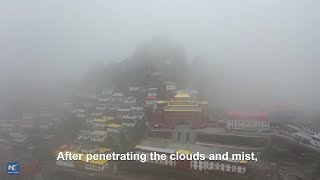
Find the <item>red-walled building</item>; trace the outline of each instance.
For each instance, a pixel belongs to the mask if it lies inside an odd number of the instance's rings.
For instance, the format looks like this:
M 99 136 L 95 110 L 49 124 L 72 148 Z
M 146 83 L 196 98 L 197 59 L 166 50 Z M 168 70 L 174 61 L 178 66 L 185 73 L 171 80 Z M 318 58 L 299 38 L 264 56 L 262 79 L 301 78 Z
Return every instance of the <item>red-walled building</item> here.
M 156 102 L 156 105 L 154 115 L 152 122 L 152 126 L 163 128 L 173 128 L 175 125 L 182 124 L 190 125 L 195 128 L 203 127 L 208 119 L 208 103 L 204 102 L 197 102 L 194 97 L 190 96 L 188 93 L 182 92 L 178 92 L 174 98 L 169 101 L 160 101 Z

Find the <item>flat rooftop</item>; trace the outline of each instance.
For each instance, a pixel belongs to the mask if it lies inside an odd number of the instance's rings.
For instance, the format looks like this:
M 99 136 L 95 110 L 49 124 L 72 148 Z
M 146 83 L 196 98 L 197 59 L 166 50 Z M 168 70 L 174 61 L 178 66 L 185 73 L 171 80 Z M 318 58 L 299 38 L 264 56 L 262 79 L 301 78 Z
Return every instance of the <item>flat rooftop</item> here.
M 105 119 L 94 119 L 93 122 L 98 123 L 103 123 L 109 121 Z
M 251 150 L 247 150 L 232 148 L 228 147 L 208 146 L 196 144 L 182 144 L 171 142 L 165 141 L 149 140 L 145 139 L 141 141 L 139 145 L 143 147 L 151 147 L 157 149 L 157 148 L 161 149 L 165 149 L 168 151 L 173 151 L 175 152 L 181 150 L 181 152 L 192 152 L 194 153 L 199 152 L 199 153 L 208 155 L 211 154 L 222 154 L 228 152 L 230 153 L 228 154 L 233 154 L 245 152 L 250 153 L 253 151 Z
M 306 139 L 311 139 L 311 135 L 310 134 L 303 131 L 301 132 L 293 133 L 297 136 L 299 136 Z
M 108 124 L 107 127 L 112 128 L 118 128 L 122 127 L 122 125 L 114 123 L 110 123 L 112 124 Z
M 312 139 L 313 138 L 320 140 L 320 134 L 315 134 L 317 135 L 312 135 Z
M 92 132 L 91 135 L 98 135 L 102 136 L 106 134 L 108 132 L 104 131 L 100 131 L 96 130 Z

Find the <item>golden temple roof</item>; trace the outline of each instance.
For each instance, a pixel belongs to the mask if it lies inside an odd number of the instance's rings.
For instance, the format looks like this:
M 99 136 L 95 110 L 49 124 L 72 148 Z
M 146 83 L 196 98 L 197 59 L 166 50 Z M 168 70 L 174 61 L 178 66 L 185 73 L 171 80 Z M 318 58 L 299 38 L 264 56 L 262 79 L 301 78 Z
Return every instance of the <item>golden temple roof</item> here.
M 184 93 L 180 92 L 176 94 L 175 98 L 191 98 L 191 97 L 188 93 Z
M 178 149 L 176 152 L 179 154 L 192 154 L 192 151 L 185 149 Z

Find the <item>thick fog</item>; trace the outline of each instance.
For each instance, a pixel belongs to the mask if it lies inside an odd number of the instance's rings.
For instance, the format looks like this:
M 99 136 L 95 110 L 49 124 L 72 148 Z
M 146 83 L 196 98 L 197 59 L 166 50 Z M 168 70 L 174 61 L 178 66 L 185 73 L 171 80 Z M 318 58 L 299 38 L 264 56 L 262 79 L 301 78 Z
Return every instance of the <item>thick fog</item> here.
M 49 89 L 59 80 L 69 78 L 79 79 L 96 60 L 110 61 L 120 61 L 131 56 L 139 44 L 156 36 L 163 35 L 184 46 L 187 52 L 187 60 L 191 63 L 196 57 L 200 57 L 211 65 L 206 64 L 206 76 L 212 76 L 212 84 L 210 88 L 216 102 L 241 106 L 242 103 L 261 106 L 265 103 L 269 105 L 280 103 L 293 104 L 315 111 L 320 108 L 320 100 L 319 96 L 320 88 L 320 10 L 320 1 L 314 0 L 301 1 L 297 0 L 268 0 L 262 1 L 252 0 L 224 1 L 177 1 L 171 0 L 151 1 L 147 0 L 127 1 L 70 1 L 56 0 L 52 1 L 34 0 L 25 1 L 13 0 L 1 0 L 0 5 L 0 70 L 1 96 L 9 97 L 15 93 L 22 93 L 16 89 L 35 89 L 40 86 Z

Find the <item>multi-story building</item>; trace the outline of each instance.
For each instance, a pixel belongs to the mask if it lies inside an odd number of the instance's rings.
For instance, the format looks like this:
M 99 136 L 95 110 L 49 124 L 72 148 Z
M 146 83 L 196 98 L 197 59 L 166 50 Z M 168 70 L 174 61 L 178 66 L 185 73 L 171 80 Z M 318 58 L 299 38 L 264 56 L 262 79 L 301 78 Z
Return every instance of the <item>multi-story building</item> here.
M 85 151 L 81 151 L 77 149 L 71 149 L 71 146 L 65 147 L 67 148 L 60 146 L 56 152 L 56 154 L 57 158 L 59 153 L 63 153 L 70 152 L 78 156 L 79 156 L 81 152 L 81 155 L 79 160 L 64 160 L 60 158 L 56 161 L 56 165 L 64 167 L 73 168 L 81 170 L 98 171 L 103 171 L 107 168 L 109 167 L 108 162 L 108 160 L 101 159 L 97 160 L 92 160 L 86 159 L 87 155 L 87 153 L 83 154 Z M 100 147 L 98 148 L 94 148 L 94 151 L 86 151 L 91 153 L 91 152 L 99 154 L 103 154 L 111 152 L 111 149 L 107 148 Z M 67 145 L 62 145 L 65 146 Z
M 163 161 L 159 159 L 160 160 L 151 160 L 148 155 L 147 159 L 146 157 L 146 162 L 148 163 L 152 163 L 161 164 L 169 166 L 174 166 L 176 165 L 176 161 L 174 160 L 170 160 L 169 157 L 170 155 L 175 153 L 177 151 L 173 149 L 162 148 L 160 147 L 156 147 L 141 145 L 136 145 L 134 149 L 135 153 L 138 154 L 145 154 L 149 155 L 151 153 L 155 152 L 159 154 L 165 154 L 167 156 L 166 160 Z
M 54 117 L 54 115 L 50 113 L 40 113 L 38 119 L 38 124 L 39 128 L 44 129 L 48 129 L 53 127 L 58 124 L 59 119 L 58 117 Z
M 139 111 L 143 112 L 144 111 L 144 107 L 142 106 L 135 105 L 131 105 L 130 108 L 130 110 Z
M 304 130 L 310 133 L 315 135 L 316 134 L 320 134 L 320 129 L 312 126 L 311 124 L 304 124 L 302 128 Z
M 96 130 L 92 132 L 91 135 L 91 141 L 96 142 L 104 142 L 107 137 L 107 132 L 105 131 Z
M 1 121 L 0 124 L 0 131 L 3 132 L 9 132 L 9 133 L 13 131 L 15 127 L 15 123 L 11 123 L 6 121 Z
M 177 87 L 176 88 L 176 83 L 172 82 L 165 82 L 164 85 L 165 92 L 164 97 L 166 99 L 171 99 L 175 96 Z
M 52 127 L 53 123 L 48 121 L 40 121 L 39 124 L 39 128 L 44 129 L 50 129 L 48 128 Z
M 316 127 L 312 126 L 312 124 L 310 123 L 305 123 L 304 125 L 303 123 L 302 129 L 307 132 L 310 136 L 309 141 L 311 145 L 315 146 L 320 148 L 320 129 Z
M 320 134 L 316 134 L 311 136 L 312 137 L 310 141 L 311 144 L 315 146 L 320 148 Z
M 91 130 L 82 130 L 78 132 L 78 134 L 77 141 L 81 141 L 79 142 L 85 141 L 91 138 L 90 137 L 90 136 L 92 132 Z
M 131 113 L 129 108 L 120 108 L 122 109 L 118 109 L 117 112 L 117 118 L 126 118 L 129 119 L 134 117 L 131 117 L 130 113 L 131 115 Z
M 284 134 L 290 136 L 292 136 L 293 137 L 295 133 L 300 132 L 301 130 L 301 129 L 292 125 L 279 125 L 279 131 Z
M 106 108 L 106 104 L 98 104 L 95 106 L 95 110 L 98 111 L 104 111 Z
M 120 104 L 115 104 L 111 103 L 113 104 L 109 104 L 106 109 L 106 110 L 110 112 L 111 111 L 115 111 L 120 108 Z
M 138 111 L 130 109 L 130 107 L 128 108 L 124 108 L 118 109 L 117 114 L 117 118 L 122 119 L 139 119 L 139 120 L 143 119 L 144 115 L 144 112 L 142 111 Z
M 20 143 L 24 142 L 27 138 L 28 137 L 24 134 L 20 132 L 11 132 L 10 135 L 12 138 L 14 142 L 19 142 Z
M 139 91 L 139 87 L 134 85 L 129 85 L 129 91 L 132 92 Z
M 98 98 L 98 102 L 101 103 L 107 103 L 110 99 L 110 97 L 103 96 L 99 96 Z
M 116 134 L 120 133 L 123 129 L 122 125 L 113 123 L 112 124 L 108 124 L 106 127 L 108 128 L 106 129 L 108 133 L 116 133 Z
M 143 86 L 143 84 L 142 83 L 138 81 L 133 81 L 135 82 L 130 82 L 128 85 L 129 92 L 134 92 L 141 91 L 141 90 Z
M 122 126 L 125 127 L 135 127 L 138 121 L 137 119 L 120 119 L 121 123 Z
M 78 110 L 73 111 L 74 115 L 74 117 L 79 118 L 85 118 L 86 116 L 86 110 L 80 109 L 76 109 Z
M 147 96 L 152 96 L 157 97 L 158 95 L 158 88 L 148 88 L 147 91 Z
M 115 120 L 115 116 L 111 115 L 112 114 L 107 112 L 102 115 L 102 119 L 109 120 L 107 121 L 114 120 Z
M 310 133 L 303 131 L 299 131 L 301 132 L 294 133 L 293 136 L 297 141 L 299 141 L 309 144 L 311 143 L 311 140 L 312 138 Z
M 145 100 L 146 105 L 151 105 L 155 104 L 156 100 L 157 102 L 157 97 L 155 96 L 147 96 L 146 95 Z
M 108 95 L 106 96 L 112 95 L 113 91 L 114 90 L 108 89 L 102 89 L 101 92 L 102 95 Z
M 222 172 L 232 174 L 245 174 L 247 169 L 247 165 L 248 161 L 240 160 L 231 160 L 231 158 L 227 160 L 209 160 L 209 154 L 214 153 L 217 149 L 213 148 L 196 145 L 190 146 L 190 149 L 186 149 L 176 148 L 179 146 L 168 143 L 169 144 L 163 143 L 158 143 L 157 146 L 151 146 L 143 140 L 142 145 L 137 145 L 134 149 L 137 154 L 147 154 L 146 163 L 148 163 L 163 166 L 179 168 L 184 169 L 188 169 L 196 171 L 217 172 Z M 205 155 L 205 158 L 203 160 L 199 159 L 183 160 L 175 159 L 180 154 L 185 154 L 192 155 L 194 151 Z M 158 154 L 165 154 L 166 156 L 165 160 L 158 159 L 156 160 L 151 160 L 148 155 L 152 152 L 156 152 Z M 174 159 L 170 159 L 170 155 L 174 154 Z
M 91 117 L 99 118 L 102 118 L 103 112 L 99 111 L 94 110 L 96 111 L 91 112 L 90 116 L 91 114 Z
M 184 92 L 178 92 L 174 97 L 174 98 L 169 101 L 158 101 L 156 104 L 155 111 L 152 124 L 155 126 L 163 128 L 172 128 L 176 125 L 181 124 L 185 124 L 190 125 L 193 127 L 200 127 L 204 125 L 208 118 L 207 113 L 207 104 L 205 103 L 199 104 L 199 102 L 195 100 L 195 98 Z
M 235 112 L 230 112 L 228 113 L 227 114 L 227 129 L 231 130 L 235 130 L 262 131 L 268 131 L 270 125 L 269 118 L 268 114 L 264 112 L 256 113 Z
M 82 145 L 84 146 L 80 146 L 78 149 L 79 152 L 82 153 L 88 154 L 92 154 L 96 153 L 99 147 L 94 145 Z
M 32 128 L 34 127 L 35 119 L 35 115 L 31 113 L 25 113 L 21 115 L 23 116 L 22 117 L 20 122 L 19 123 L 20 128 Z
M 172 82 L 165 82 L 166 91 L 176 91 L 176 83 Z
M 89 124 L 93 124 L 93 120 L 97 119 L 94 117 L 87 117 L 85 120 L 86 123 Z
M 142 106 L 131 105 L 129 106 L 124 106 L 121 108 L 117 110 L 117 118 L 120 122 L 121 120 L 121 125 L 125 127 L 134 127 L 138 121 L 140 121 L 143 119 L 145 114 L 144 109 Z
M 146 90 L 145 103 L 147 105 L 151 105 L 151 106 L 157 101 L 158 97 L 158 88 L 149 88 Z
M 122 98 L 124 99 L 124 104 L 135 104 L 136 102 L 136 98 L 132 96 L 130 96 Z
M 115 93 L 111 95 L 111 103 L 114 104 L 122 104 L 123 103 L 123 99 L 124 95 L 121 93 Z
M 92 123 L 93 127 L 96 128 L 102 128 L 106 127 L 106 123 L 109 121 L 105 119 L 94 119 Z
M 144 89 L 143 87 L 144 85 L 138 82 L 133 82 L 129 84 L 129 89 L 128 87 L 129 91 L 129 94 L 134 96 L 136 97 L 140 96 L 144 94 Z

